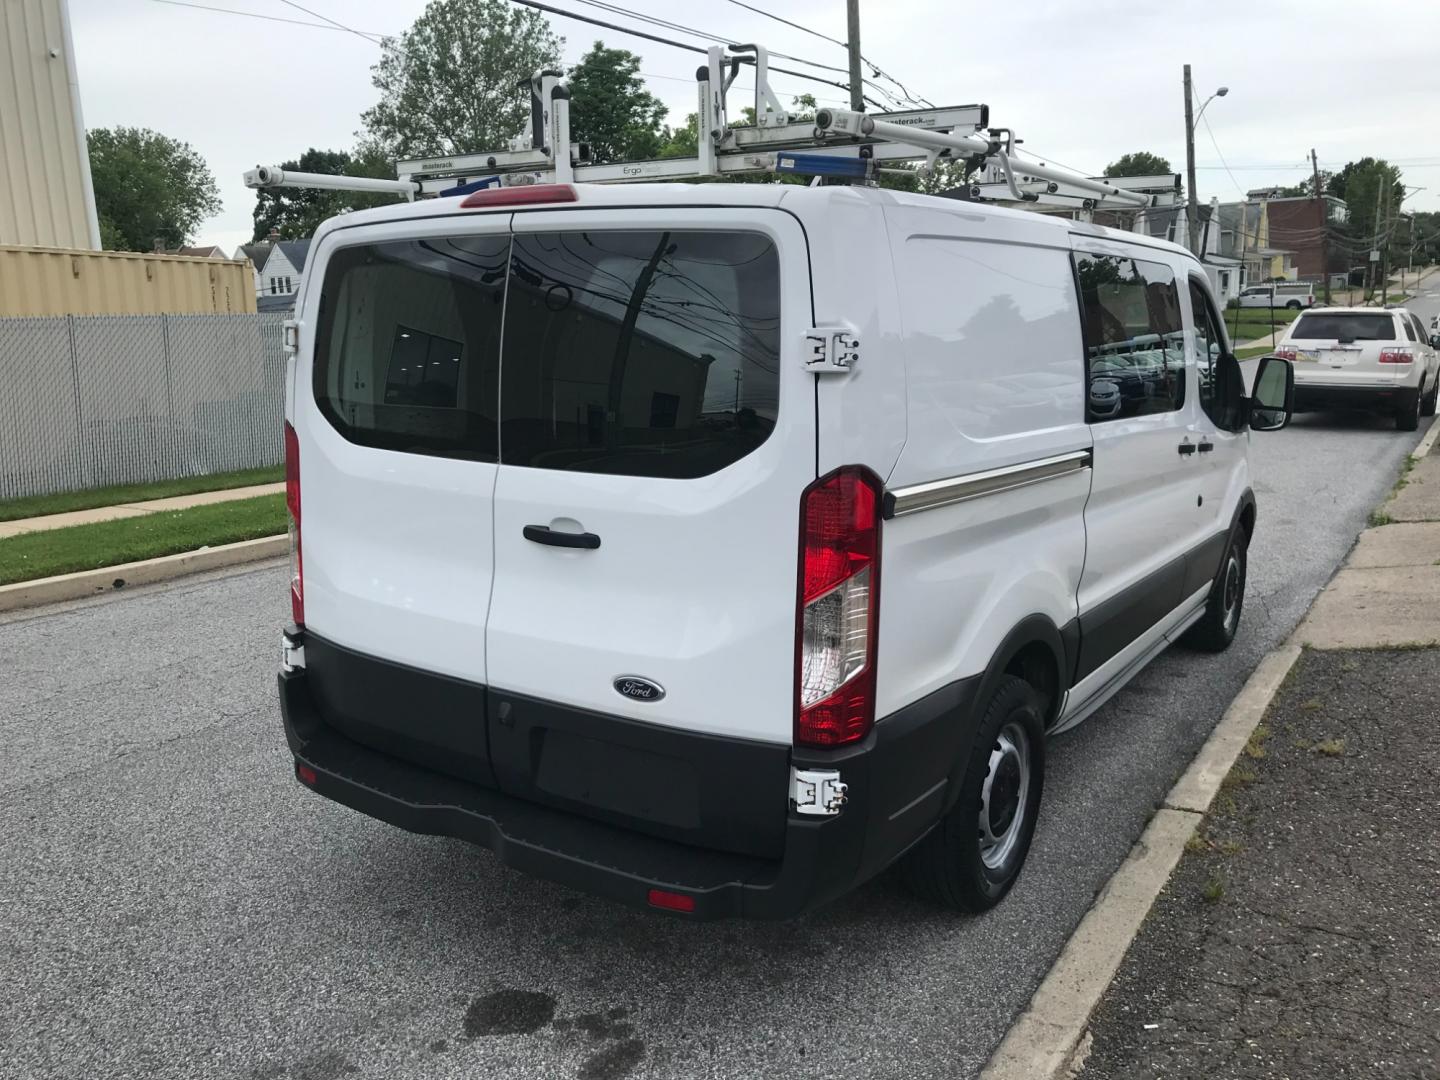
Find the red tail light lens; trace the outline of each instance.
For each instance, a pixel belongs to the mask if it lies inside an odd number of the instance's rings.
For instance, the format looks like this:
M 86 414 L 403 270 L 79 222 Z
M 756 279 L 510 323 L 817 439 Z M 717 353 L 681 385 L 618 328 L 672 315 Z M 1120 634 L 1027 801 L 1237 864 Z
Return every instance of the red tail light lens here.
M 467 195 L 461 203 L 461 208 L 481 208 L 522 204 L 576 202 L 578 197 L 574 187 L 568 184 L 539 184 L 480 189 Z
M 868 469 L 850 466 L 835 471 L 808 487 L 802 496 L 797 644 L 795 745 L 831 748 L 864 739 L 873 725 L 875 713 L 875 662 L 878 622 L 881 481 Z
M 291 573 L 290 588 L 293 622 L 298 626 L 304 626 L 304 608 L 303 567 L 301 536 L 301 502 L 300 469 L 298 437 L 292 425 L 287 421 L 284 426 L 286 502 L 289 519 L 288 531 L 291 543 Z
M 648 893 L 647 901 L 650 905 L 659 908 L 685 913 L 694 913 L 696 905 L 695 898 L 690 895 L 652 888 Z
M 1379 362 L 1383 364 L 1413 364 L 1414 357 L 1410 351 L 1398 349 L 1382 349 L 1379 356 Z

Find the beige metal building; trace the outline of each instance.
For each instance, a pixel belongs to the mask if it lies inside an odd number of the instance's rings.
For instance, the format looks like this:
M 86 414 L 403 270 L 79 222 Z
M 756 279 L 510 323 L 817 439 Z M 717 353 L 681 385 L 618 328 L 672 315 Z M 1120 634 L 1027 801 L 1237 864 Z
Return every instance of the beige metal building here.
M 170 314 L 248 314 L 257 311 L 252 269 L 248 261 L 125 252 L 97 252 L 48 248 L 0 246 L 0 318 L 59 315 Z
M 0 244 L 99 250 L 100 241 L 66 0 L 0 0 L 0 151 Z

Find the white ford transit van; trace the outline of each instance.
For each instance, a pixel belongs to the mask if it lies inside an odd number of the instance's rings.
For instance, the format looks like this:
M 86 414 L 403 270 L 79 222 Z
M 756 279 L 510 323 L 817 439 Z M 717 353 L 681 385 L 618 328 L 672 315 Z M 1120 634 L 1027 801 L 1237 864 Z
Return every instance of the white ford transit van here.
M 695 917 L 788 917 L 838 895 L 897 861 L 922 895 L 968 911 L 993 906 L 1015 882 L 1037 824 L 1048 734 L 1079 723 L 1173 640 L 1223 650 L 1237 632 L 1256 511 L 1247 464 L 1249 431 L 1288 423 L 1293 376 L 1283 359 L 1264 359 L 1249 398 L 1199 263 L 1173 244 L 1027 213 L 857 186 L 707 185 L 511 187 L 343 216 L 318 231 L 291 339 L 285 442 L 293 541 L 292 624 L 285 632 L 279 695 L 298 780 L 322 795 L 405 829 L 471 839 L 514 868 L 625 902 Z

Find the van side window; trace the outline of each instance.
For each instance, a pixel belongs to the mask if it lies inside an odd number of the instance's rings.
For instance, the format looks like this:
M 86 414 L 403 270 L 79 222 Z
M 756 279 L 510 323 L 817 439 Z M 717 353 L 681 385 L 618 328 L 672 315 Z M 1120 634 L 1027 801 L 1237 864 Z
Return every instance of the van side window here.
M 1087 418 L 1091 423 L 1179 410 L 1184 403 L 1184 337 L 1178 293 L 1173 273 L 1165 264 L 1119 256 L 1079 253 L 1074 256 L 1081 298 L 1088 371 Z
M 1206 291 L 1197 279 L 1190 278 L 1189 289 L 1195 332 L 1196 386 L 1199 403 L 1206 414 L 1220 430 L 1239 430 L 1241 426 L 1239 408 L 1244 384 L 1236 386 L 1219 361 L 1226 348 L 1218 317 Z
M 766 440 L 775 425 L 779 405 L 780 293 L 779 259 L 772 241 L 759 234 L 716 231 L 580 231 L 515 234 L 505 315 L 500 412 L 502 465 L 677 479 L 705 476 L 738 461 Z
M 331 257 L 325 274 L 314 355 L 313 390 L 321 412 L 344 437 L 363 446 L 492 462 L 497 458 L 498 355 L 509 235 L 423 239 L 346 247 Z

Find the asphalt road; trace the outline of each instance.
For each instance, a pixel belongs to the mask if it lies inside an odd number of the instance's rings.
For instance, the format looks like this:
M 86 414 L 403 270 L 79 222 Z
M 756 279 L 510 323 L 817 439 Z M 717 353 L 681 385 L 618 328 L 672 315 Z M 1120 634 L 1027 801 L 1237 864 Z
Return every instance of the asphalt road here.
M 1259 516 L 1244 623 L 1237 643 L 1220 658 L 1171 650 L 1093 719 L 1055 742 L 1036 846 L 1015 892 L 986 918 L 955 918 L 911 900 L 887 876 L 813 916 L 788 924 L 693 924 L 631 911 L 502 869 L 487 853 L 458 842 L 411 836 L 314 797 L 292 780 L 272 682 L 286 609 L 285 570 L 273 565 L 0 619 L 0 1077 L 242 1077 L 314 1080 L 348 1077 L 963 1077 L 975 1074 L 1028 998 L 1072 929 L 1264 652 L 1287 635 L 1344 554 L 1418 438 L 1375 418 L 1309 417 L 1281 433 L 1252 436 Z

